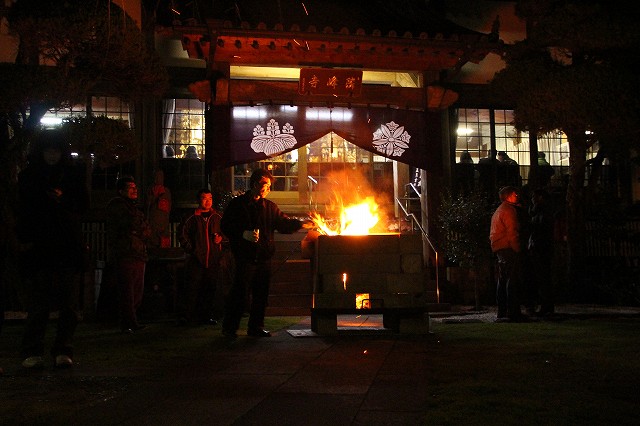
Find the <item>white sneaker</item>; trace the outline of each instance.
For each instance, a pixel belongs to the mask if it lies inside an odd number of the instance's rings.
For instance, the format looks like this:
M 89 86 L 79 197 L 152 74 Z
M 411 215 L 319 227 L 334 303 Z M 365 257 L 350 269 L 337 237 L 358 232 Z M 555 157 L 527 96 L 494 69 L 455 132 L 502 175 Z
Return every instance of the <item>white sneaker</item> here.
M 31 369 L 42 368 L 44 365 L 44 360 L 42 356 L 32 356 L 27 358 L 22 362 L 22 366 L 25 368 Z
M 56 367 L 68 367 L 73 365 L 73 361 L 72 360 L 69 356 L 62 354 L 61 355 L 57 355 L 55 359 L 55 363 Z

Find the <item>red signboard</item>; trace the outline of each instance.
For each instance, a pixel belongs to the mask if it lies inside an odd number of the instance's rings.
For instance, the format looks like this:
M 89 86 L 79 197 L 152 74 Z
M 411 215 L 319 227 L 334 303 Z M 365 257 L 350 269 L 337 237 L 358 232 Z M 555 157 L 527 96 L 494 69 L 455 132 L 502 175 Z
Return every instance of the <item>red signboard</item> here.
M 362 70 L 342 69 L 316 68 L 303 68 L 300 70 L 299 89 L 299 94 L 322 95 L 333 95 L 339 97 L 355 97 L 360 95 L 362 83 Z

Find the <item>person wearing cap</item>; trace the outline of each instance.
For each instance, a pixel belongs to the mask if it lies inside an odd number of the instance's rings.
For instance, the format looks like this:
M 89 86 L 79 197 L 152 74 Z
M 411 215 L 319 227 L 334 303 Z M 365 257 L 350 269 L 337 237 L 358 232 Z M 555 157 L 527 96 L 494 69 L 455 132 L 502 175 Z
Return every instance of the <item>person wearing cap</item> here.
M 21 344 L 22 366 L 30 369 L 44 367 L 45 339 L 46 329 L 51 310 L 59 310 L 56 332 L 51 351 L 56 367 L 68 367 L 73 365 L 73 337 L 80 317 L 79 300 L 82 272 L 87 251 L 82 232 L 82 216 L 89 208 L 89 196 L 82 177 L 73 165 L 69 145 L 60 131 L 48 130 L 39 134 L 33 142 L 28 165 L 18 176 L 19 200 L 17 223 L 17 231 L 25 280 L 27 320 Z

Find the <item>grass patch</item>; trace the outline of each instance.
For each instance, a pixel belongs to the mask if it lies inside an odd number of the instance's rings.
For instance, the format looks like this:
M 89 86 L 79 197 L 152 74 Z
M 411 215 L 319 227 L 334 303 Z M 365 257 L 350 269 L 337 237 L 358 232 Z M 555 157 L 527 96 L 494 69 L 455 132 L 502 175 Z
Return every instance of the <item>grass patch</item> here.
M 557 323 L 435 325 L 434 329 L 438 341 L 429 357 L 434 399 L 430 404 L 427 424 L 451 425 L 456 424 L 552 424 L 556 425 L 603 424 L 636 424 L 637 391 L 640 374 L 640 337 L 637 320 L 612 320 L 608 321 L 588 320 Z

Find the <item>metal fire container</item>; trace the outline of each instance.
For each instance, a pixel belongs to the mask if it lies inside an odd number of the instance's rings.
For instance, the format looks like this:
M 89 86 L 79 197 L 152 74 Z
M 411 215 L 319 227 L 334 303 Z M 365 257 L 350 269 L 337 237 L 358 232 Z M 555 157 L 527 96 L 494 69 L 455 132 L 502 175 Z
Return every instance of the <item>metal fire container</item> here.
M 310 253 L 313 279 L 313 303 L 311 319 L 313 331 L 319 334 L 337 334 L 337 314 L 382 314 L 384 327 L 399 332 L 428 331 L 427 304 L 427 292 L 428 272 L 424 266 L 422 241 L 419 235 L 407 234 L 374 234 L 361 236 L 339 236 L 314 235 L 306 239 L 306 253 Z M 308 249 L 313 241 L 313 253 Z

